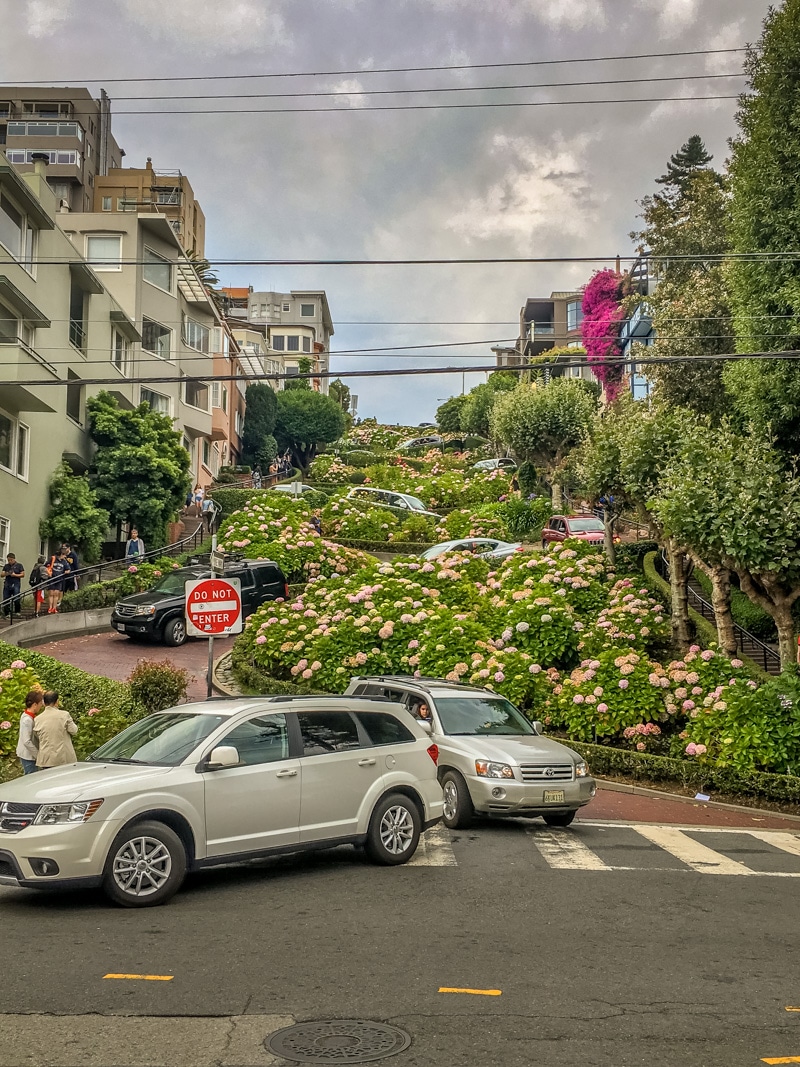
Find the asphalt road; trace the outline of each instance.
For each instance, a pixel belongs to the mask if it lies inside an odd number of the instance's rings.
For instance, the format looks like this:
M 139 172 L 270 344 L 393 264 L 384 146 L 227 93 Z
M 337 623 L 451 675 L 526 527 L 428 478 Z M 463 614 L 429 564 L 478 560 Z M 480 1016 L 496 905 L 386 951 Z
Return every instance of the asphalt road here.
M 389 1021 L 412 1035 L 411 1049 L 385 1061 L 401 1067 L 527 1067 L 578 1064 L 582 1067 L 745 1067 L 768 1058 L 800 1056 L 800 1011 L 798 964 L 799 839 L 791 833 L 741 828 L 685 830 L 652 823 L 591 822 L 592 810 L 570 830 L 550 831 L 540 822 L 491 823 L 452 835 L 438 828 L 413 866 L 377 868 L 351 848 L 195 875 L 167 907 L 134 911 L 113 908 L 98 894 L 41 895 L 0 888 L 0 1067 L 179 1065 L 237 1067 L 276 1062 L 261 1044 L 269 1033 L 296 1020 L 340 1018 Z M 439 992 L 443 988 L 500 991 L 498 995 Z M 159 981 L 104 977 L 110 974 L 157 976 Z

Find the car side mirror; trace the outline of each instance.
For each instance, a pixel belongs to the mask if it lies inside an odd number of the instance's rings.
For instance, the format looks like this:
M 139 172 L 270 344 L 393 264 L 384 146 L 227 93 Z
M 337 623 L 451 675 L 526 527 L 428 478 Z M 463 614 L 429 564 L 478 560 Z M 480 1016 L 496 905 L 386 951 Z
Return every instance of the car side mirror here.
M 432 725 L 430 721 L 424 720 L 416 720 L 423 730 L 423 731 L 430 735 L 432 734 Z
M 532 724 L 534 730 L 537 735 L 544 735 L 544 725 L 540 720 L 536 720 L 532 722 Z
M 237 748 L 233 746 L 218 746 L 210 752 L 207 762 L 207 770 L 214 770 L 237 766 L 240 761 L 239 754 Z

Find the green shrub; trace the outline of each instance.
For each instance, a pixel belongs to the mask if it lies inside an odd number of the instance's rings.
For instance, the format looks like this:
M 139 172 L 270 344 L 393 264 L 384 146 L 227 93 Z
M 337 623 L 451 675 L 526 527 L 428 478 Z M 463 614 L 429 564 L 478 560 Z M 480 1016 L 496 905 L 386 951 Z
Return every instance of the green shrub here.
M 379 462 L 379 458 L 376 453 L 365 450 L 354 450 L 347 452 L 343 452 L 341 457 L 343 462 L 348 465 L 360 469 L 367 468 Z
M 232 648 L 231 665 L 233 674 L 240 686 L 250 695 L 308 695 L 321 693 L 325 691 L 305 684 L 274 679 L 261 668 L 254 664 L 250 655 L 248 646 L 237 643 Z
M 464 449 L 469 451 L 470 450 L 479 449 L 489 443 L 486 439 L 478 436 L 467 436 L 464 440 L 463 445 Z
M 157 661 L 144 659 L 139 661 L 127 680 L 132 697 L 150 713 L 156 712 L 177 705 L 185 699 L 189 681 L 188 671 L 177 667 L 169 660 Z
M 539 478 L 536 469 L 532 463 L 528 461 L 522 463 L 518 470 L 517 475 L 521 496 L 526 498 L 538 492 L 539 486 Z
M 773 619 L 740 590 L 734 586 L 731 590 L 731 610 L 734 622 L 761 640 L 767 642 L 775 640 L 777 636 L 777 632 Z M 706 599 L 711 601 L 712 589 L 711 582 L 703 572 L 695 568 L 693 576 L 703 590 Z
M 539 497 L 531 501 L 512 496 L 499 507 L 497 513 L 505 526 L 507 535 L 510 540 L 532 540 L 537 539 L 543 527 L 552 514 L 552 505 L 549 498 Z
M 420 515 L 411 515 L 402 524 L 398 532 L 392 535 L 392 539 L 402 543 L 430 544 L 435 532 L 433 519 Z
M 659 551 L 657 542 L 650 540 L 641 540 L 634 542 L 627 542 L 616 545 L 616 568 L 618 573 L 629 574 L 642 571 L 644 557 L 647 553 Z
M 362 470 L 357 470 L 348 476 L 347 480 L 349 484 L 358 485 L 364 484 L 367 480 L 367 475 Z

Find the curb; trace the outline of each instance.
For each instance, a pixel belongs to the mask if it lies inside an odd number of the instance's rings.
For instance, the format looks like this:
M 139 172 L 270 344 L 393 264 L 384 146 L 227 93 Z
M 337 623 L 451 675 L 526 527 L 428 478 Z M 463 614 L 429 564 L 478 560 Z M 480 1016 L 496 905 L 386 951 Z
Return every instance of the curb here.
M 4 628 L 0 632 L 0 641 L 19 647 L 32 647 L 75 637 L 110 631 L 111 607 L 87 609 L 50 616 L 44 615 L 38 620 L 32 619 Z
M 227 666 L 231 657 L 230 651 L 225 653 L 215 660 L 212 670 L 212 686 L 220 693 L 228 697 L 242 697 L 241 693 L 231 689 L 220 680 L 219 673 L 221 669 Z
M 732 804 L 719 801 L 698 801 L 694 797 L 632 785 L 605 780 L 600 777 L 596 778 L 599 789 L 608 791 L 639 795 L 655 799 L 676 801 L 706 807 L 751 814 L 755 813 L 776 818 L 785 819 L 800 824 L 800 816 L 788 814 L 770 809 Z

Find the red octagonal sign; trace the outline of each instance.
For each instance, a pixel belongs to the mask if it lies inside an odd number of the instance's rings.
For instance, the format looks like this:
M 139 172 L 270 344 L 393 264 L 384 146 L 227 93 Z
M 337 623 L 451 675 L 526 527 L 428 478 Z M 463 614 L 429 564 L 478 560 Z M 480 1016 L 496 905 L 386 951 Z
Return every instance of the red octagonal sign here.
M 191 636 L 215 636 L 242 632 L 242 610 L 240 580 L 236 578 L 209 578 L 185 582 L 187 634 Z

